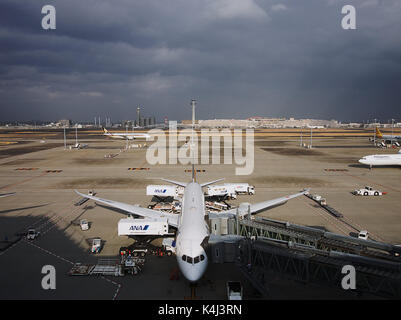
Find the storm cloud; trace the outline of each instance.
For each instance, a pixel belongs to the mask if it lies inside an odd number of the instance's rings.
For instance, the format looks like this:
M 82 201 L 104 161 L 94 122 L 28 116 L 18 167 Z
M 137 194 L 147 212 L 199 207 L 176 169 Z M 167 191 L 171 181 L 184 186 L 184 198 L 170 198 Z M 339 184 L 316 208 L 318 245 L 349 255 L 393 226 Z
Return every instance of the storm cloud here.
M 54 120 L 68 118 L 79 121 L 91 121 L 95 116 L 110 117 L 114 120 L 134 119 L 137 105 L 143 106 L 145 116 L 156 116 L 160 122 L 164 116 L 178 120 L 190 118 L 190 100 L 194 98 L 198 100 L 197 118 L 244 118 L 252 116 L 314 118 L 359 121 L 376 118 L 386 122 L 393 117 L 401 122 L 401 3 L 397 0 L 356 0 L 352 1 L 322 0 L 191 0 L 160 0 L 138 1 L 126 0 L 44 1 L 0 0 L 0 116 L 2 120 L 29 120 L 33 119 Z M 57 13 L 57 30 L 43 30 L 41 26 L 41 7 L 47 4 L 55 6 Z M 341 29 L 341 8 L 347 4 L 355 5 L 357 30 L 345 30 Z

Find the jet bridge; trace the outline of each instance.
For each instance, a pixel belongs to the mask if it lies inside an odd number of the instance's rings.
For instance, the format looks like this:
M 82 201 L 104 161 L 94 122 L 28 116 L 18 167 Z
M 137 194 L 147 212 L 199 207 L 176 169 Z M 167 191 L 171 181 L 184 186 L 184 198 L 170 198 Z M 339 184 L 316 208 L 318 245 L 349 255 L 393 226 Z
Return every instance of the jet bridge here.
M 249 216 L 244 219 L 229 219 L 227 231 L 229 235 L 241 236 L 242 240 L 230 243 L 219 243 L 212 245 L 212 261 L 217 263 L 228 262 L 235 262 L 244 275 L 262 295 L 269 296 L 268 280 L 272 275 L 308 283 L 313 283 L 341 289 L 342 269 L 343 265 L 351 265 L 355 267 L 356 273 L 356 290 L 357 294 L 366 293 L 391 298 L 401 298 L 401 247 L 381 242 L 360 239 L 336 234 L 315 228 L 307 227 L 277 220 Z

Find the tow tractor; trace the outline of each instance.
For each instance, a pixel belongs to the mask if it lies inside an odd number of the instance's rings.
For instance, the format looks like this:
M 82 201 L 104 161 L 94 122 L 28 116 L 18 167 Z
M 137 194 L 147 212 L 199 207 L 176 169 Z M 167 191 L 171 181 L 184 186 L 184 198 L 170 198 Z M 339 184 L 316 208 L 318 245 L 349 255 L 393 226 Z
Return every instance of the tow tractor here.
M 353 194 L 355 195 L 372 196 L 377 196 L 381 195 L 386 194 L 386 192 L 382 192 L 378 190 L 376 190 L 369 186 L 365 186 L 365 188 L 363 189 L 354 190 Z
M 228 300 L 242 300 L 243 293 L 243 289 L 241 283 L 237 281 L 228 281 L 227 284 L 227 294 Z
M 26 236 L 27 240 L 33 240 L 40 236 L 40 232 L 38 232 L 34 229 L 29 229 Z
M 135 257 L 139 257 L 137 256 L 144 257 L 145 257 L 148 252 L 148 246 L 146 243 L 142 243 L 138 242 L 128 247 L 121 247 L 120 250 L 120 255 L 129 255 Z

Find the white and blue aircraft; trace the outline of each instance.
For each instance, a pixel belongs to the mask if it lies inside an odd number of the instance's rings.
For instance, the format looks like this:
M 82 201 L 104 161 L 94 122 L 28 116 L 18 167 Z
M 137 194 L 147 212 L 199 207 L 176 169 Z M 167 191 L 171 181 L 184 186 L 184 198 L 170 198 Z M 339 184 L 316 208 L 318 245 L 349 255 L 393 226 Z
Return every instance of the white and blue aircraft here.
M 210 232 L 207 220 L 209 213 L 205 206 L 204 193 L 202 188 L 209 185 L 224 180 L 220 179 L 204 183 L 198 183 L 195 178 L 195 174 L 194 165 L 192 165 L 192 181 L 187 183 L 165 179 L 162 180 L 185 188 L 181 205 L 181 213 L 177 214 L 162 212 L 142 207 L 100 198 L 76 192 L 83 197 L 88 198 L 109 206 L 123 210 L 129 214 L 133 214 L 157 220 L 161 218 L 166 219 L 169 225 L 177 229 L 176 236 L 176 256 L 179 267 L 185 278 L 191 282 L 196 282 L 203 276 L 208 264 L 208 258 L 205 249 L 205 244 L 210 243 Z M 261 202 L 249 205 L 248 210 L 240 211 L 232 209 L 213 214 L 213 216 L 222 217 L 236 217 L 237 213 L 241 218 L 248 214 L 253 214 L 269 208 L 283 204 L 289 200 L 305 194 L 309 190 L 305 190 L 295 194 Z M 221 241 L 227 241 L 231 242 L 236 237 L 224 236 L 212 238 L 214 243 Z M 193 110 L 193 126 L 194 124 L 194 99 L 192 104 Z

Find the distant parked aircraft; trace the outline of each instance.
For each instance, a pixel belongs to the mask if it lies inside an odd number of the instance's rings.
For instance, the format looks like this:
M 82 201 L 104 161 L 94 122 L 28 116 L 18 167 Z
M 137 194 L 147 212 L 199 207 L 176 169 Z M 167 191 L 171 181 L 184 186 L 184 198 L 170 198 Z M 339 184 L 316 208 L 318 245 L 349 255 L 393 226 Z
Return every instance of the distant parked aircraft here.
M 145 133 L 131 133 L 133 132 L 127 133 L 112 133 L 107 130 L 108 129 L 103 128 L 104 134 L 106 136 L 111 138 L 122 139 L 130 140 L 139 139 L 146 139 L 150 138 L 150 135 Z
M 369 165 L 371 169 L 373 165 L 374 166 L 380 166 L 397 165 L 401 165 L 401 150 L 396 154 L 390 154 L 384 155 L 386 154 L 376 155 L 371 155 L 365 156 L 358 161 L 362 164 Z
M 399 135 L 383 135 L 380 130 L 376 127 L 376 136 L 377 138 L 385 140 L 387 142 L 391 143 L 400 141 L 401 143 L 401 136 Z
M 196 282 L 201 278 L 205 271 L 208 263 L 208 259 L 205 248 L 210 242 L 211 233 L 206 218 L 211 216 L 218 217 L 237 217 L 237 209 L 232 209 L 215 213 L 208 212 L 205 205 L 205 197 L 202 188 L 220 181 L 220 179 L 203 183 L 198 183 L 195 179 L 195 172 L 194 165 L 192 165 L 192 181 L 188 182 L 182 182 L 164 179 L 165 181 L 184 188 L 184 193 L 182 199 L 182 209 L 180 214 L 167 213 L 138 206 L 100 198 L 76 192 L 83 197 L 88 198 L 109 206 L 123 210 L 129 214 L 133 214 L 149 218 L 156 220 L 161 219 L 167 219 L 167 223 L 171 226 L 177 228 L 175 243 L 176 243 L 176 254 L 178 265 L 185 278 L 191 282 Z M 274 199 L 253 204 L 249 204 L 248 210 L 238 210 L 238 216 L 242 217 L 248 214 L 253 214 L 285 203 L 289 200 L 306 194 L 309 190 L 305 190 L 295 194 L 284 196 Z M 234 239 L 229 236 L 222 236 L 216 238 L 213 242 L 230 242 Z M 195 118 L 195 102 L 193 99 L 192 104 L 193 119 L 192 128 L 194 128 Z M 190 145 L 193 145 L 193 136 L 192 136 Z

